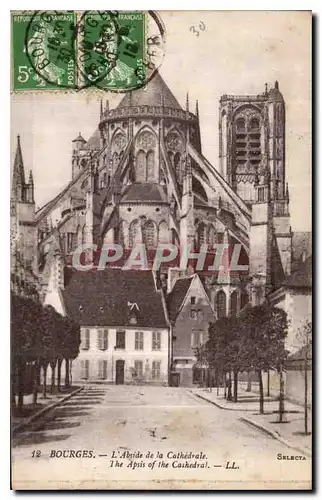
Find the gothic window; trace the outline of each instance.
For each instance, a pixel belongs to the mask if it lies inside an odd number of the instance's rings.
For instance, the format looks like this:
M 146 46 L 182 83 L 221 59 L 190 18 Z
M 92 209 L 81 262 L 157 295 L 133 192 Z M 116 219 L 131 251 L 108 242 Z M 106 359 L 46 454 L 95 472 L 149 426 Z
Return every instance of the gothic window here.
M 197 230 L 197 243 L 198 247 L 201 247 L 202 244 L 206 243 L 206 227 L 204 223 L 200 223 Z
M 166 139 L 166 143 L 167 149 L 170 149 L 174 151 L 182 151 L 183 146 L 183 142 L 181 137 L 179 133 L 175 130 L 171 130 L 167 135 Z
M 233 291 L 230 297 L 230 316 L 235 316 L 237 315 L 238 301 L 238 295 L 237 291 Z
M 215 237 L 216 239 L 215 230 L 214 228 L 211 224 L 208 229 L 208 243 L 212 248 L 215 243 Z
M 131 249 L 135 243 L 138 236 L 139 230 L 139 222 L 137 219 L 130 224 L 129 231 L 129 245 Z
M 155 226 L 153 222 L 154 221 L 148 221 L 144 224 L 143 229 L 143 240 L 147 248 L 155 248 L 156 244 L 156 235 Z
M 172 152 L 170 151 L 168 151 L 168 157 L 171 165 L 173 165 L 173 156 L 174 156 Z
M 156 180 L 155 177 L 154 155 L 154 151 L 151 151 L 151 150 L 147 153 L 146 160 L 146 167 L 147 173 L 146 178 L 147 176 L 147 182 L 153 182 Z
M 162 221 L 159 225 L 159 242 L 162 243 L 169 243 L 169 234 L 168 225 L 166 221 Z
M 112 149 L 115 150 L 121 151 L 125 147 L 126 141 L 125 135 L 122 132 L 118 131 L 120 132 L 116 133 L 113 139 L 112 144 Z
M 140 150 L 137 154 L 136 158 L 135 179 L 136 182 L 140 182 L 144 183 L 146 180 L 146 155 L 144 151 Z
M 181 160 L 181 156 L 179 152 L 178 152 L 176 153 L 175 154 L 173 160 L 174 167 L 177 177 L 178 182 L 182 183 L 182 177 Z
M 216 306 L 217 316 L 218 320 L 220 318 L 226 317 L 226 295 L 224 291 L 222 290 L 218 292 L 216 298 Z
M 246 131 L 245 123 L 245 119 L 244 118 L 240 118 L 236 120 L 236 127 L 237 131 L 241 133 Z
M 119 161 L 119 156 L 117 152 L 114 152 L 112 159 L 113 171 L 114 173 L 118 165 Z
M 259 120 L 256 118 L 252 118 L 250 121 L 250 130 L 254 132 L 259 131 Z
M 81 245 L 82 243 L 82 230 L 80 225 L 78 225 L 77 230 L 77 246 Z
M 82 244 L 85 244 L 86 242 L 86 225 L 84 225 L 82 229 Z

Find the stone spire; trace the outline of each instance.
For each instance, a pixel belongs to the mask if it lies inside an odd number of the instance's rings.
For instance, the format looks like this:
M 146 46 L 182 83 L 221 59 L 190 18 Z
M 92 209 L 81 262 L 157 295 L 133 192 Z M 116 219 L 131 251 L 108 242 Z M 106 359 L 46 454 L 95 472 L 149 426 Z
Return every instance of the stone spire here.
M 11 192 L 13 197 L 18 199 L 18 202 L 21 198 L 23 193 L 23 188 L 25 184 L 25 177 L 23 160 L 21 146 L 20 141 L 20 137 L 18 134 L 17 139 L 17 145 L 13 169 L 12 186 L 12 190 Z
M 196 108 L 195 113 L 199 120 L 199 109 L 198 100 L 196 100 Z

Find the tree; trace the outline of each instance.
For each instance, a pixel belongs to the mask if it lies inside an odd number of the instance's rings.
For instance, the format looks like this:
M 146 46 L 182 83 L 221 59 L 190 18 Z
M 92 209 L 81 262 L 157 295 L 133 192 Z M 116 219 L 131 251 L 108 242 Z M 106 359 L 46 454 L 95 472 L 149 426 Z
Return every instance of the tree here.
M 312 359 L 312 321 L 306 321 L 302 328 L 297 332 L 297 338 L 301 345 L 301 353 L 304 357 L 304 429 L 305 435 L 309 435 L 308 426 L 308 379 L 309 363 Z
M 264 413 L 264 394 L 262 372 L 270 369 L 283 370 L 287 354 L 285 347 L 285 338 L 287 334 L 287 315 L 283 310 L 264 303 L 263 305 L 247 308 L 240 315 L 240 328 L 241 332 L 240 353 L 244 367 L 248 370 L 253 370 L 258 374 L 260 397 L 260 414 Z
M 239 373 L 241 366 L 239 353 L 240 349 L 239 340 L 239 319 L 233 316 L 218 319 L 216 322 L 211 324 L 209 328 L 209 333 L 208 340 L 204 347 L 199 353 L 199 357 L 202 356 L 202 360 L 206 358 L 210 369 L 214 370 L 218 373 L 223 373 L 226 379 L 227 372 L 229 377 L 227 400 L 232 400 L 231 383 L 231 370 L 234 374 L 234 401 L 237 401 L 238 371 Z

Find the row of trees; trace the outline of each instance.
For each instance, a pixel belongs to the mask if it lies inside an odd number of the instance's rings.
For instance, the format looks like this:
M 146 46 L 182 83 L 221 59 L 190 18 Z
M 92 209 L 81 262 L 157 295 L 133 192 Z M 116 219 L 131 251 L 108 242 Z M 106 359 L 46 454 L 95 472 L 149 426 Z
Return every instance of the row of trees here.
M 260 397 L 260 413 L 264 413 L 264 401 L 263 372 L 274 369 L 280 372 L 281 394 L 283 393 L 283 372 L 287 355 L 285 348 L 285 338 L 287 334 L 287 314 L 281 309 L 267 305 L 261 305 L 253 307 L 246 306 L 238 317 L 233 316 L 219 319 L 209 327 L 209 337 L 207 343 L 199 349 L 197 354 L 200 362 L 207 365 L 210 371 L 217 374 L 217 383 L 220 376 L 226 381 L 228 375 L 228 399 L 238 400 L 238 376 L 240 372 L 256 372 L 258 377 Z M 231 395 L 232 377 L 233 376 L 233 393 Z M 281 397 L 281 406 L 284 401 Z M 284 407 L 280 407 L 281 413 Z
M 65 359 L 65 387 L 70 385 L 70 361 L 76 358 L 79 352 L 80 338 L 80 327 L 68 318 L 58 314 L 52 306 L 44 306 L 38 301 L 16 295 L 12 293 L 11 298 L 11 336 L 12 388 L 12 404 L 16 405 L 16 394 L 18 398 L 18 410 L 23 407 L 23 394 L 33 392 L 33 401 L 36 405 L 40 382 L 41 370 L 43 375 L 43 396 L 47 397 L 47 387 L 46 383 L 48 367 L 50 366 L 52 371 L 51 384 L 51 393 L 55 388 L 56 372 L 57 368 L 57 389 L 61 391 L 61 367 Z

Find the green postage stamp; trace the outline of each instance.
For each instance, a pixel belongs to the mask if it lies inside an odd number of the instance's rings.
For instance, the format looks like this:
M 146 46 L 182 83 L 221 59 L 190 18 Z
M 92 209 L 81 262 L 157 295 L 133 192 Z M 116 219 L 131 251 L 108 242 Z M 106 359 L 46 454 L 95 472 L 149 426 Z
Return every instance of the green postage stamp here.
M 28 90 L 80 89 L 94 86 L 98 88 L 114 91 L 124 91 L 139 88 L 145 84 L 148 76 L 155 67 L 148 54 L 147 47 L 151 47 L 151 41 L 146 39 L 147 14 L 143 12 L 95 11 L 76 12 L 72 11 L 38 11 L 31 13 L 12 13 L 12 87 L 13 91 Z

